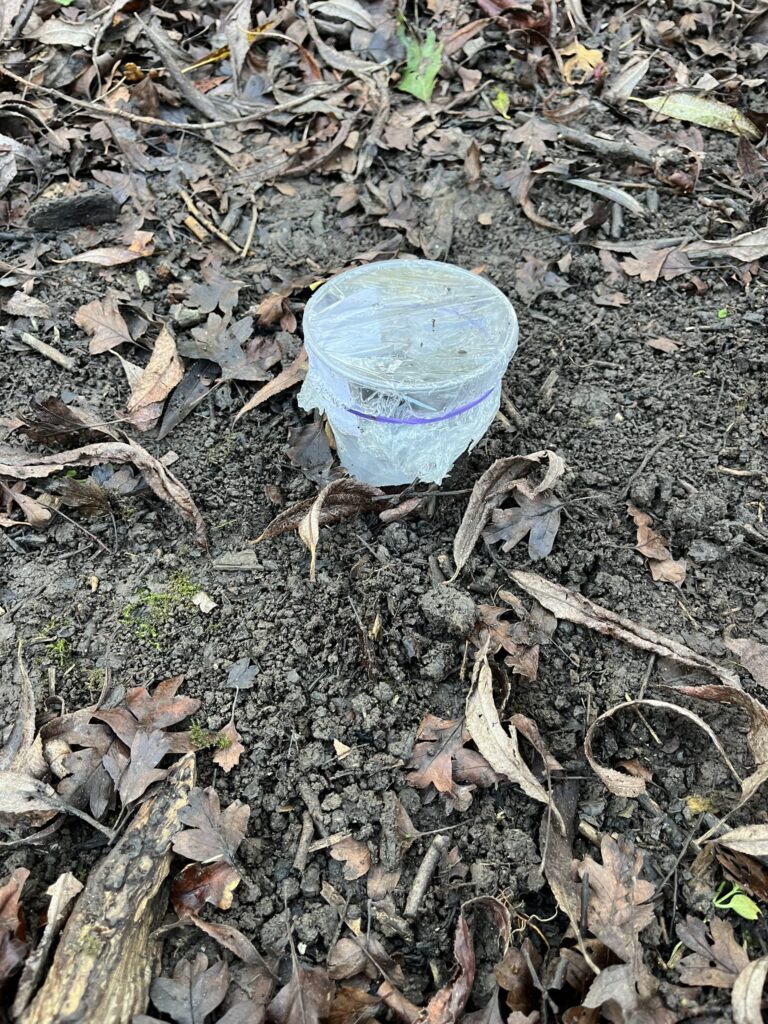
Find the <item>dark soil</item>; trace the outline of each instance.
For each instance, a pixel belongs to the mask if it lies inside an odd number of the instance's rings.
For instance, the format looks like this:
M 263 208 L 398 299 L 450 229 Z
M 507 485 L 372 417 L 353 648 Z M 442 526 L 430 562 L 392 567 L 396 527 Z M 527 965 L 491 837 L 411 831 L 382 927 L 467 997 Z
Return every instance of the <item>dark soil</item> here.
M 339 928 L 337 912 L 319 896 L 327 880 L 366 917 L 365 879 L 348 883 L 326 849 L 314 854 L 302 878 L 292 870 L 304 807 L 301 782 L 317 796 L 328 832 L 350 831 L 377 855 L 387 826 L 385 794 L 394 790 L 420 830 L 447 827 L 464 869 L 434 879 L 414 924 L 415 942 L 385 935 L 387 950 L 403 961 L 407 995 L 419 1005 L 433 989 L 432 967 L 447 978 L 458 904 L 476 894 L 500 895 L 523 925 L 532 914 L 555 947 L 566 929 L 540 872 L 539 826 L 543 810 L 510 784 L 475 792 L 469 810 L 454 813 L 410 787 L 404 769 L 422 716 L 460 717 L 467 692 L 466 643 L 448 598 L 441 613 L 425 615 L 425 596 L 439 584 L 434 570 L 449 554 L 467 495 L 438 497 L 420 517 L 385 526 L 371 513 L 322 531 L 316 583 L 308 581 L 308 552 L 292 533 L 256 546 L 257 565 L 245 571 L 219 570 L 222 555 L 244 550 L 279 510 L 265 495 L 266 486 L 288 503 L 317 493 L 286 455 L 290 428 L 309 421 L 288 394 L 232 424 L 247 389 L 222 387 L 163 442 L 140 438 L 153 454 L 178 453 L 174 471 L 190 488 L 210 528 L 211 553 L 200 552 L 186 523 L 151 497 L 124 500 L 111 519 L 59 521 L 45 533 L 0 531 L 1 722 L 13 715 L 16 644 L 42 636 L 68 641 L 62 658 L 41 642 L 27 647 L 41 709 L 50 704 L 51 678 L 67 709 L 91 702 L 107 667 L 125 688 L 183 673 L 185 693 L 201 699 L 200 724 L 215 731 L 228 721 L 234 692 L 225 685 L 231 663 L 248 655 L 259 669 L 253 688 L 240 695 L 234 718 L 247 751 L 230 775 L 217 773 L 207 753 L 199 757 L 201 785 L 214 781 L 224 803 L 236 798 L 249 802 L 253 815 L 241 855 L 254 886 L 240 885 L 227 917 L 265 953 L 285 951 L 287 916 L 305 959 L 322 965 Z M 416 193 L 430 173 L 461 190 L 448 259 L 467 268 L 479 267 L 514 299 L 516 269 L 527 254 L 554 261 L 572 251 L 567 291 L 520 307 L 520 346 L 505 379 L 520 422 L 498 421 L 442 487 L 462 492 L 499 456 L 554 448 L 569 465 L 561 490 L 567 511 L 552 554 L 534 569 L 620 613 L 717 658 L 725 658 L 724 630 L 768 641 L 767 554 L 741 528 L 765 518 L 767 352 L 764 277 L 745 288 L 737 267 L 722 261 L 699 271 L 707 291 L 699 296 L 685 277 L 649 286 L 630 279 L 624 286 L 631 304 L 617 309 L 594 305 L 592 289 L 605 278 L 595 248 L 531 226 L 507 194 L 486 182 L 505 167 L 503 152 L 488 163 L 477 191 L 463 190 L 459 163 L 442 167 L 392 153 L 371 172 L 374 182 L 400 177 Z M 508 710 L 529 715 L 580 790 L 578 817 L 603 833 L 632 837 L 648 854 L 647 873 L 658 882 L 672 869 L 702 809 L 716 813 L 734 800 L 733 781 L 703 735 L 662 714 L 619 716 L 604 730 L 597 753 L 607 762 L 636 757 L 655 774 L 649 791 L 660 808 L 610 795 L 588 769 L 583 754 L 584 729 L 596 714 L 640 691 L 648 666 L 647 656 L 564 623 L 543 652 L 539 677 L 533 684 L 512 676 Z M 51 269 L 34 294 L 55 307 L 63 351 L 75 358 L 75 370 L 64 371 L 6 338 L 0 410 L 7 415 L 24 411 L 34 394 L 79 395 L 111 419 L 129 394 L 117 359 L 92 356 L 70 316 L 108 283 L 164 320 L 168 309 L 167 284 L 149 268 L 149 290 L 138 295 L 134 265 L 105 271 L 73 265 Z M 327 178 L 310 176 L 287 197 L 268 187 L 250 262 L 243 266 L 217 247 L 224 272 L 249 283 L 240 296 L 243 311 L 281 279 L 341 265 L 393 236 L 373 218 L 338 214 Z M 4 853 L 5 867 L 27 865 L 39 892 L 67 865 L 82 878 L 97 854 L 80 825 L 64 828 L 41 848 L 19 847 Z M 627 497 L 652 514 L 676 556 L 690 559 L 683 588 L 652 582 L 625 508 Z M 627 219 L 627 236 L 712 235 L 712 210 L 671 190 L 661 190 L 661 209 L 646 224 Z M 158 178 L 157 238 L 171 281 L 197 280 L 211 250 L 169 234 L 163 218 L 179 217 L 181 205 Z M 449 594 L 488 603 L 509 580 L 505 568 L 530 567 L 524 544 L 496 560 L 480 545 Z M 662 892 L 659 951 L 666 959 L 675 944 L 675 916 L 707 912 L 708 899 L 691 883 L 687 856 Z M 126 612 L 145 589 L 175 595 L 192 583 L 218 604 L 207 616 L 181 596 L 152 637 L 141 639 Z M 706 706 L 704 716 L 746 772 L 745 720 L 734 711 Z M 543 214 L 567 228 L 590 200 L 551 180 L 541 192 Z M 77 228 L 46 237 L 51 258 L 88 247 L 97 232 Z M 399 910 L 431 837 L 417 840 L 405 857 L 395 901 Z M 200 947 L 200 936 L 183 931 L 172 940 L 174 955 Z M 653 350 L 645 342 L 662 335 L 679 342 L 673 355 Z M 760 927 L 733 919 L 738 931 L 760 950 Z M 721 140 L 710 159 L 733 158 L 734 142 Z M 334 739 L 353 748 L 345 760 L 336 759 Z M 646 692 L 665 696 L 654 670 Z M 187 142 L 185 160 L 210 158 Z M 374 640 L 368 634 L 378 616 L 382 628 Z M 579 836 L 574 854 L 590 852 Z

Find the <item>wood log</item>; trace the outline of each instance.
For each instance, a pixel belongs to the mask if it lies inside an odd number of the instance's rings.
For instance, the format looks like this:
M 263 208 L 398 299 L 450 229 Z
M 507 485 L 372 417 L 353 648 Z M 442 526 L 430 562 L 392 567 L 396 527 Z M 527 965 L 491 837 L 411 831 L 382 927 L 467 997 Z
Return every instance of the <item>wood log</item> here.
M 14 1018 L 22 1024 L 129 1024 L 135 1014 L 146 1012 L 150 985 L 158 964 L 160 948 L 151 936 L 167 910 L 167 887 L 163 884 L 170 871 L 172 837 L 183 827 L 178 814 L 187 805 L 188 794 L 195 781 L 195 758 L 189 753 L 175 767 L 157 793 L 142 806 L 118 843 L 91 873 L 65 925 L 45 982 L 30 1004 Z
M 27 225 L 37 231 L 54 232 L 82 226 L 107 223 L 116 221 L 120 213 L 121 206 L 113 197 L 109 190 L 100 188 L 92 188 L 76 194 L 38 202 L 27 215 Z

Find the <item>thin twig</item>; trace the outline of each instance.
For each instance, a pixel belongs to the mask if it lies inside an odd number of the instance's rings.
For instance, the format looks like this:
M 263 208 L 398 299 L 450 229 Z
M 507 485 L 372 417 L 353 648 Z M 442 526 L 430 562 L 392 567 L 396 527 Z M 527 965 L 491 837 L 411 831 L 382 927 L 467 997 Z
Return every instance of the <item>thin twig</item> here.
M 219 117 L 219 108 L 212 100 L 195 88 L 193 83 L 182 72 L 175 62 L 173 49 L 169 39 L 158 25 L 154 25 L 149 21 L 135 15 L 137 21 L 141 24 L 143 31 L 155 47 L 177 89 L 189 105 L 196 109 L 211 122 L 215 122 Z
M 251 219 L 247 235 L 240 255 L 242 259 L 246 258 L 248 254 L 254 237 L 258 216 L 258 207 L 255 198 L 252 203 L 252 210 Z
M 324 822 L 322 812 L 317 795 L 314 793 L 306 780 L 302 779 L 298 784 L 298 789 L 302 799 L 306 806 L 320 833 L 324 838 L 328 838 L 328 831 Z
M 74 359 L 62 353 L 57 349 L 33 335 L 27 332 L 22 332 L 20 338 L 23 343 L 40 354 L 68 370 L 73 370 L 76 364 Z
M 303 813 L 302 828 L 293 864 L 294 869 L 303 874 L 306 868 L 309 855 L 309 845 L 314 834 L 314 823 L 312 817 L 307 810 Z
M 449 844 L 449 838 L 444 835 L 437 835 L 432 841 L 415 876 L 407 898 L 403 916 L 407 919 L 415 917 L 428 886 L 431 878 Z
M 108 554 L 113 554 L 108 547 L 95 535 L 80 524 L 68 516 L 58 508 L 53 509 L 53 511 L 67 521 L 74 527 L 82 532 L 92 540 Z
M 262 120 L 270 115 L 299 107 L 321 95 L 334 91 L 338 88 L 338 83 L 319 85 L 310 91 L 279 104 L 264 108 L 257 112 L 240 117 L 204 123 L 167 121 L 162 119 L 133 113 L 123 108 L 113 108 L 102 104 L 85 101 L 54 88 L 42 85 L 17 75 L 0 65 L 0 76 L 5 76 L 25 88 L 57 99 L 73 106 L 92 116 L 102 118 L 117 118 L 152 127 L 157 127 L 169 132 L 176 131 L 206 132 L 211 130 L 243 125 Z M 26 272 L 28 276 L 38 276 L 40 271 Z
M 15 19 L 10 33 L 8 37 L 8 42 L 18 38 L 26 25 L 36 4 L 36 0 L 26 0 L 23 8 Z
M 232 239 L 204 214 L 199 209 L 195 203 L 193 197 L 186 191 L 182 189 L 180 194 L 186 206 L 194 216 L 207 230 L 213 234 L 237 255 L 241 255 L 240 247 L 236 245 Z
M 582 149 L 593 152 L 609 159 L 619 161 L 636 162 L 645 166 L 654 167 L 655 163 L 653 155 L 646 150 L 629 143 L 603 139 L 589 134 L 585 132 L 557 124 L 558 136 L 568 143 Z M 516 122 L 524 124 L 533 119 L 520 111 L 515 117 Z
M 657 443 L 648 451 L 637 468 L 629 478 L 626 484 L 620 493 L 622 499 L 627 497 L 634 482 L 645 469 L 651 460 L 667 443 L 670 439 L 671 435 L 664 433 Z
M 637 699 L 644 699 L 645 694 L 656 659 L 656 655 L 653 651 L 649 656 L 649 659 L 647 665 L 641 684 Z

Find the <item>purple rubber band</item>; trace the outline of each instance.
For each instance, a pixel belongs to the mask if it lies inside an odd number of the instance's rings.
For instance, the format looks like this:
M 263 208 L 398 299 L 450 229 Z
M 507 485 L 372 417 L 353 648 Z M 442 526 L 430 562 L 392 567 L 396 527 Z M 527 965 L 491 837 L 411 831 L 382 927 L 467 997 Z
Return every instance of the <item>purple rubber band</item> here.
M 368 420 L 383 423 L 409 425 L 418 425 L 434 423 L 450 419 L 462 414 L 480 404 L 492 394 L 495 389 L 493 385 L 484 394 L 468 403 L 446 413 L 436 416 L 427 418 L 417 417 L 410 417 L 403 419 L 378 415 L 368 414 L 353 408 L 348 408 L 347 411 L 358 417 Z

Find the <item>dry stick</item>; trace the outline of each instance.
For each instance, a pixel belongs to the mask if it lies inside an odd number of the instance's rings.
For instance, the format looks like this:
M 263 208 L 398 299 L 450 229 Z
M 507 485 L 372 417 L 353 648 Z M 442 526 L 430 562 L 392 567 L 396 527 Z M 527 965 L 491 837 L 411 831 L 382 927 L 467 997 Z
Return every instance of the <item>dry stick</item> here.
M 302 828 L 296 853 L 293 862 L 293 868 L 303 874 L 307 865 L 309 854 L 309 845 L 314 834 L 314 823 L 312 817 L 307 810 L 303 813 Z
M 297 786 L 302 799 L 306 805 L 307 809 L 319 831 L 324 838 L 328 838 L 328 831 L 323 820 L 322 812 L 317 795 L 314 793 L 306 780 L 302 779 Z
M 338 83 L 318 86 L 309 93 L 245 116 L 206 123 L 184 122 L 174 122 L 148 116 L 135 114 L 122 108 L 113 108 L 102 104 L 85 101 L 65 93 L 57 89 L 45 86 L 24 78 L 0 66 L 0 76 L 5 76 L 23 87 L 60 100 L 98 118 L 114 117 L 138 124 L 161 128 L 167 131 L 179 131 L 206 132 L 210 130 L 242 125 L 261 120 L 270 115 L 298 107 L 320 95 L 335 91 L 338 87 Z M 29 276 L 37 276 L 32 272 L 25 272 Z
M 74 359 L 62 353 L 52 346 L 44 342 L 33 335 L 24 331 L 20 336 L 21 340 L 30 348 L 66 369 L 73 370 L 76 364 Z
M 252 203 L 252 214 L 247 236 L 240 255 L 242 259 L 246 258 L 249 252 L 255 232 L 258 216 L 258 207 L 255 198 Z
M 620 498 L 626 498 L 630 491 L 633 483 L 644 470 L 652 459 L 670 439 L 671 435 L 664 433 L 655 446 L 653 446 L 645 456 L 637 468 L 629 478 L 624 488 L 620 493 Z
M 26 0 L 23 8 L 14 20 L 13 26 L 7 40 L 9 42 L 19 37 L 29 19 L 36 4 L 36 0 Z
M 430 844 L 414 879 L 408 895 L 403 915 L 406 919 L 415 917 L 418 912 L 419 906 L 429 884 L 430 880 L 450 842 L 448 837 L 444 835 L 437 835 Z
M 602 139 L 581 131 L 561 125 L 557 125 L 558 134 L 564 141 L 584 150 L 590 151 L 612 160 L 635 162 L 651 167 L 655 166 L 655 161 L 652 155 L 645 150 L 626 142 Z M 515 116 L 515 121 L 521 124 L 525 124 L 534 119 L 519 111 Z
M 236 245 L 232 239 L 199 210 L 194 201 L 193 197 L 186 191 L 182 189 L 180 194 L 186 206 L 194 216 L 207 230 L 213 234 L 237 255 L 241 254 L 240 247 Z
M 170 42 L 164 32 L 157 26 L 152 25 L 149 20 L 145 20 L 136 15 L 137 20 L 141 25 L 144 32 L 156 48 L 168 72 L 176 87 L 189 105 L 196 109 L 210 121 L 216 121 L 220 116 L 219 109 L 215 103 L 195 88 L 189 78 L 185 76 L 175 62 L 174 52 Z

